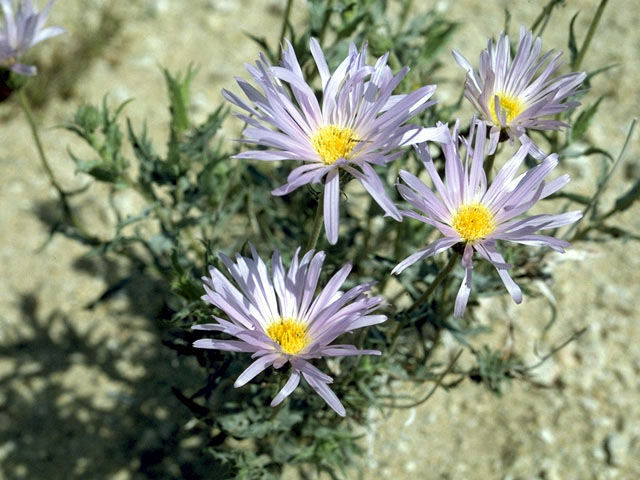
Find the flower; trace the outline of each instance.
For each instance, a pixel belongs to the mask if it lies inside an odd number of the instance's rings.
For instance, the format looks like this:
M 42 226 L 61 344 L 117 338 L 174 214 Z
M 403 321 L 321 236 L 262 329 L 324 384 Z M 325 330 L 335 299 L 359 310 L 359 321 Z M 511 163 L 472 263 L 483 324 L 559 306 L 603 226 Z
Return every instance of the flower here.
M 301 374 L 310 386 L 341 416 L 345 416 L 345 409 L 335 394 L 328 386 L 333 379 L 308 362 L 314 358 L 356 355 L 380 355 L 379 351 L 357 349 L 354 345 L 331 344 L 339 335 L 359 328 L 384 322 L 386 316 L 370 314 L 384 302 L 382 297 L 366 297 L 372 283 L 358 285 L 343 293 L 339 290 L 351 270 L 351 264 L 347 264 L 335 273 L 318 295 L 314 297 L 325 256 L 324 252 L 309 251 L 298 261 L 299 247 L 295 253 L 289 269 L 285 271 L 279 252 L 273 252 L 271 272 L 252 246 L 252 259 L 237 255 L 235 263 L 225 255 L 220 256 L 232 277 L 232 282 L 215 268 L 210 267 L 210 278 L 203 277 L 206 294 L 201 298 L 226 313 L 229 320 L 213 317 L 218 323 L 197 325 L 193 329 L 221 331 L 238 339 L 234 340 L 201 339 L 194 342 L 193 347 L 253 353 L 252 357 L 257 359 L 236 379 L 235 387 L 241 387 L 271 365 L 277 369 L 289 362 L 292 367 L 292 373 L 285 385 L 272 401 L 271 406 L 279 405 L 298 386 Z
M 261 91 L 242 79 L 236 80 L 251 103 L 247 103 L 231 92 L 223 90 L 224 98 L 252 115 L 237 114 L 249 126 L 243 131 L 244 142 L 274 149 L 269 151 L 253 150 L 242 153 L 235 157 L 268 161 L 281 160 L 300 160 L 306 163 L 290 172 L 287 183 L 273 191 L 274 195 L 285 195 L 305 184 L 324 182 L 323 204 L 325 228 L 330 245 L 337 242 L 339 225 L 340 169 L 343 169 L 358 180 L 388 215 L 401 222 L 401 217 L 372 166 L 383 166 L 403 154 L 397 150 L 402 146 L 428 140 L 445 141 L 443 129 L 404 125 L 409 119 L 435 103 L 429 100 L 436 86 L 425 86 L 405 95 L 392 95 L 393 91 L 408 71 L 406 67 L 394 76 L 387 64 L 388 53 L 378 59 L 374 66 L 366 65 L 366 45 L 359 51 L 351 43 L 348 55 L 331 75 L 318 41 L 311 39 L 310 48 L 320 76 L 322 91 L 321 105 L 317 100 L 313 90 L 305 80 L 293 48 L 288 41 L 283 49 L 281 66 L 272 67 L 262 54 L 255 67 L 246 66 Z
M 4 14 L 4 28 L 0 27 L 0 67 L 5 67 L 19 74 L 26 75 L 36 75 L 36 66 L 31 66 L 19 63 L 20 57 L 33 46 L 49 38 L 62 34 L 66 31 L 61 27 L 51 27 L 43 28 L 54 1 L 50 0 L 40 13 L 33 7 L 30 0 L 26 0 L 18 5 L 15 17 L 13 11 L 12 0 L 0 0 L 0 6 Z
M 569 73 L 552 79 L 551 76 L 560 65 L 558 61 L 563 52 L 557 53 L 535 79 L 536 74 L 554 53 L 553 49 L 538 59 L 542 46 L 542 41 L 539 37 L 534 40 L 531 32 L 521 26 L 517 51 L 512 62 L 511 57 L 509 38 L 502 32 L 495 46 L 490 39 L 486 49 L 481 52 L 479 63 L 479 70 L 475 72 L 469 61 L 457 51 L 452 52 L 458 64 L 468 72 L 465 87 L 465 96 L 482 115 L 485 121 L 491 125 L 489 153 L 494 153 L 500 136 L 500 131 L 504 130 L 512 142 L 515 136 L 524 144 L 528 138 L 526 130 L 556 130 L 570 125 L 555 119 L 547 119 L 543 118 L 577 107 L 581 104 L 576 101 L 562 102 L 575 93 L 586 76 L 584 72 Z M 545 158 L 546 154 L 532 142 L 531 154 L 539 159 Z
M 562 175 L 546 184 L 544 180 L 557 164 L 557 156 L 553 154 L 544 159 L 541 163 L 519 176 L 515 176 L 531 148 L 531 141 L 525 142 L 514 155 L 500 170 L 489 187 L 483 166 L 486 137 L 486 124 L 481 121 L 473 121 L 468 140 L 461 139 L 466 147 L 466 158 L 463 166 L 456 141 L 443 145 L 445 160 L 445 181 L 441 180 L 427 149 L 423 146 L 416 147 L 425 167 L 435 186 L 439 197 L 415 176 L 406 171 L 400 171 L 400 177 L 407 185 L 398 184 L 398 189 L 403 198 L 420 212 L 401 211 L 402 215 L 419 220 L 437 228 L 444 236 L 405 259 L 394 268 L 392 273 L 399 273 L 420 260 L 441 252 L 459 243 L 464 243 L 462 259 L 465 274 L 455 302 L 454 316 L 459 317 L 463 315 L 471 289 L 472 258 L 474 251 L 493 264 L 508 291 L 517 304 L 522 300 L 521 290 L 508 274 L 510 267 L 496 248 L 497 240 L 506 241 L 535 246 L 546 246 L 560 252 L 570 244 L 566 241 L 535 233 L 539 231 L 559 227 L 574 223 L 582 217 L 580 210 L 559 214 L 543 214 L 519 218 L 537 202 L 555 192 L 568 183 L 569 175 Z M 452 139 L 457 138 L 458 121 L 452 132 Z M 471 147 L 476 126 L 474 149 Z

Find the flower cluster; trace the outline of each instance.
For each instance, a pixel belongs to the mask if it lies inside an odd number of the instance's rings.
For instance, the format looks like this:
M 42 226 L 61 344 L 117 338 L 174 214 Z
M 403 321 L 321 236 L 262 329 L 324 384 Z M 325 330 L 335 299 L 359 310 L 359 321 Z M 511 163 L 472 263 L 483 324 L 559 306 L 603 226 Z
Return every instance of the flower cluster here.
M 19 63 L 20 58 L 33 46 L 45 40 L 66 32 L 62 27 L 44 27 L 54 0 L 50 0 L 41 12 L 36 11 L 30 0 L 19 3 L 15 15 L 11 0 L 0 0 L 0 6 L 4 15 L 4 29 L 0 24 L 0 67 L 4 67 L 19 74 L 26 75 L 36 75 L 36 67 Z
M 353 330 L 386 321 L 386 316 L 372 314 L 383 302 L 382 297 L 367 297 L 366 293 L 372 288 L 370 283 L 359 285 L 345 292 L 339 291 L 352 268 L 349 263 L 335 273 L 318 295 L 315 295 L 326 254 L 309 250 L 300 260 L 298 248 L 287 271 L 277 250 L 272 255 L 271 272 L 252 246 L 252 259 L 237 255 L 235 263 L 223 254 L 221 258 L 233 280 L 227 279 L 218 269 L 210 268 L 210 278 L 204 278 L 205 301 L 219 308 L 228 316 L 229 321 L 214 316 L 217 323 L 197 325 L 193 329 L 221 331 L 238 340 L 220 340 L 202 339 L 195 342 L 194 347 L 252 353 L 256 360 L 236 379 L 235 386 L 239 388 L 271 365 L 278 369 L 288 362 L 292 367 L 291 376 L 270 404 L 275 407 L 294 391 L 302 378 L 340 415 L 345 416 L 345 409 L 335 394 L 328 386 L 333 379 L 308 362 L 313 358 L 359 355 L 379 355 L 380 351 L 357 349 L 354 345 L 331 344 L 337 337 Z
M 552 50 L 540 57 L 543 41 L 539 38 L 533 39 L 533 33 L 521 26 L 519 42 L 512 62 L 509 38 L 502 32 L 495 46 L 490 39 L 487 47 L 480 55 L 478 72 L 474 70 L 470 62 L 457 51 L 453 51 L 456 62 L 467 71 L 467 80 L 465 86 L 465 96 L 483 117 L 486 123 L 491 124 L 489 154 L 495 151 L 501 131 L 505 131 L 510 139 L 516 138 L 531 145 L 530 153 L 538 159 L 545 158 L 545 153 L 531 141 L 526 132 L 528 130 L 554 130 L 570 126 L 556 119 L 545 118 L 575 108 L 581 104 L 576 101 L 564 101 L 575 94 L 587 75 L 583 72 L 575 72 L 553 78 L 553 74 L 560 66 L 559 59 L 563 52 L 556 53 Z M 540 71 L 551 57 L 545 68 Z
M 366 64 L 366 45 L 359 52 L 352 43 L 348 55 L 331 74 L 319 43 L 313 38 L 309 45 L 321 79 L 322 103 L 318 101 L 312 88 L 305 81 L 293 48 L 288 41 L 282 51 L 282 65 L 274 68 L 263 55 L 254 66 L 246 67 L 261 91 L 242 79 L 236 81 L 252 104 L 247 103 L 230 91 L 222 90 L 225 98 L 251 115 L 236 115 L 247 123 L 242 142 L 271 148 L 271 150 L 252 150 L 241 153 L 236 157 L 267 161 L 282 160 L 297 160 L 306 162 L 290 173 L 286 184 L 273 191 L 273 195 L 285 195 L 308 183 L 324 183 L 324 210 L 325 228 L 330 245 L 338 241 L 340 184 L 340 168 L 358 180 L 388 215 L 400 222 L 401 217 L 372 166 L 383 166 L 403 155 L 398 147 L 428 141 L 443 141 L 447 138 L 443 128 L 425 128 L 405 123 L 436 102 L 429 100 L 435 90 L 435 86 L 424 86 L 407 95 L 392 95 L 393 91 L 408 72 L 408 67 L 393 75 L 387 63 L 388 54 L 381 57 L 371 66 Z
M 557 156 L 553 154 L 544 159 L 541 163 L 524 173 L 516 176 L 531 147 L 531 142 L 524 143 L 509 161 L 505 163 L 489 186 L 483 165 L 485 155 L 486 129 L 484 122 L 474 122 L 468 139 L 463 142 L 466 147 L 464 164 L 461 158 L 458 141 L 454 141 L 442 147 L 445 157 L 445 181 L 441 178 L 426 147 L 418 146 L 417 151 L 438 193 L 439 197 L 415 176 L 404 170 L 400 172 L 400 177 L 407 185 L 398 185 L 399 192 L 419 213 L 411 211 L 401 211 L 404 216 L 416 219 L 435 227 L 442 233 L 443 237 L 425 248 L 414 253 L 396 266 L 392 273 L 399 273 L 419 260 L 439 253 L 459 243 L 464 243 L 462 259 L 465 275 L 456 299 L 454 313 L 457 317 L 463 315 L 471 289 L 472 259 L 474 251 L 493 264 L 508 291 L 516 303 L 521 303 L 522 297 L 520 289 L 507 272 L 510 267 L 496 248 L 496 240 L 508 241 L 535 246 L 546 246 L 561 252 L 570 245 L 566 241 L 535 233 L 539 231 L 564 226 L 579 220 L 582 215 L 579 210 L 556 215 L 543 214 L 519 218 L 541 199 L 547 197 L 568 183 L 569 175 L 563 175 L 547 183 L 543 182 L 557 164 Z M 453 138 L 457 138 L 458 122 L 451 133 Z
M 456 51 L 455 58 L 467 71 L 466 96 L 483 116 L 483 120 L 472 119 L 468 138 L 458 137 L 459 120 L 451 131 L 447 124 L 425 127 L 406 123 L 435 102 L 430 100 L 436 86 L 424 86 L 406 95 L 392 95 L 408 69 L 392 74 L 385 55 L 369 66 L 366 60 L 366 45 L 359 51 L 352 43 L 347 56 L 332 73 L 315 38 L 309 46 L 320 76 L 321 100 L 306 81 L 290 42 L 283 47 L 281 66 L 272 66 L 264 56 L 247 69 L 259 88 L 242 79 L 237 81 L 249 102 L 224 89 L 225 98 L 246 112 L 236 115 L 247 123 L 242 141 L 260 148 L 241 153 L 235 157 L 267 161 L 296 160 L 304 163 L 291 171 L 286 184 L 271 192 L 282 196 L 308 183 L 322 183 L 324 223 L 329 244 L 337 243 L 339 222 L 340 170 L 357 179 L 389 216 L 401 222 L 404 216 L 434 226 L 444 236 L 400 262 L 391 273 L 398 274 L 416 262 L 460 244 L 464 277 L 455 302 L 454 315 L 463 316 L 470 294 L 474 251 L 494 266 L 512 298 L 519 304 L 523 295 L 509 273 L 510 266 L 497 249 L 498 240 L 563 250 L 569 243 L 537 232 L 571 224 L 581 217 L 580 211 L 522 217 L 531 207 L 569 182 L 567 174 L 545 182 L 557 164 L 556 154 L 545 156 L 527 135 L 528 129 L 556 129 L 565 124 L 547 117 L 579 105 L 569 100 L 585 77 L 577 72 L 552 79 L 559 55 L 554 56 L 544 70 L 536 76 L 553 52 L 540 56 L 541 40 L 522 28 L 517 53 L 511 63 L 509 39 L 503 34 L 481 54 L 479 73 Z M 255 360 L 234 383 L 239 388 L 267 368 L 291 364 L 292 374 L 271 404 L 279 404 L 298 386 L 301 376 L 341 416 L 346 410 L 329 386 L 333 379 L 313 366 L 309 360 L 324 357 L 381 353 L 332 342 L 341 334 L 386 321 L 385 315 L 372 313 L 383 304 L 382 296 L 368 297 L 369 282 L 341 293 L 340 288 L 351 269 L 350 263 L 341 268 L 316 296 L 325 253 L 309 251 L 299 261 L 299 248 L 295 253 L 289 269 L 285 269 L 278 250 L 272 255 L 271 272 L 252 246 L 252 258 L 237 256 L 236 261 L 221 257 L 231 276 L 231 280 L 213 267 L 204 282 L 204 300 L 222 310 L 229 319 L 215 317 L 216 323 L 197 325 L 194 329 L 219 331 L 236 338 L 232 340 L 199 339 L 194 347 L 251 353 Z M 409 172 L 402 169 L 397 191 L 415 210 L 398 209 L 373 167 L 382 167 L 403 155 L 402 147 L 413 144 L 434 185 L 435 191 Z M 489 183 L 484 163 L 487 150 L 494 155 L 503 130 L 510 139 L 519 138 L 521 145 Z M 443 180 L 430 156 L 426 141 L 440 142 L 445 161 Z M 528 154 L 542 160 L 539 164 L 521 174 L 521 168 Z

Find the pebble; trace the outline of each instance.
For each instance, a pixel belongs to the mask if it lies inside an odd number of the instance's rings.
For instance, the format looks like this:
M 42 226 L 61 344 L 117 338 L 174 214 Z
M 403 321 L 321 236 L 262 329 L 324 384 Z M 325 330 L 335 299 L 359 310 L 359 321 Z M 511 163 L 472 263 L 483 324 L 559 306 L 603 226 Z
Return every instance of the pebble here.
M 625 435 L 615 433 L 607 435 L 603 443 L 603 448 L 607 464 L 614 467 L 619 467 L 623 465 L 629 448 L 629 443 Z

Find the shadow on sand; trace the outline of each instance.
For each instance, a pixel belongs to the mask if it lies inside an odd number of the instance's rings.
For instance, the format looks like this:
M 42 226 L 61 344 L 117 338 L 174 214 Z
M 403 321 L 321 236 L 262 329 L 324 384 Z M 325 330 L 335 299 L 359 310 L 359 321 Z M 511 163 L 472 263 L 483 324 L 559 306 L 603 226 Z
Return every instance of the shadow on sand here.
M 45 317 L 41 314 L 38 296 L 30 293 L 20 295 L 19 303 L 25 335 L 12 335 L 0 345 L 0 364 L 14 364 L 13 368 L 0 370 L 0 470 L 8 478 L 42 479 L 167 478 L 215 478 L 219 468 L 206 453 L 206 433 L 197 422 L 188 423 L 192 415 L 172 394 L 172 387 L 188 389 L 203 382 L 203 370 L 198 368 L 194 358 L 180 355 L 162 345 L 162 337 L 169 337 L 169 331 L 157 322 L 141 319 L 136 320 L 148 323 L 148 331 L 154 338 L 146 341 L 143 348 L 135 345 L 138 339 L 135 335 L 124 336 L 116 348 L 109 347 L 109 339 L 97 339 L 91 330 L 82 333 L 65 315 L 55 312 Z M 84 382 L 94 383 L 90 395 L 81 387 Z M 121 364 L 123 351 L 129 352 L 126 366 Z M 128 374 L 127 365 L 139 373 L 133 376 Z

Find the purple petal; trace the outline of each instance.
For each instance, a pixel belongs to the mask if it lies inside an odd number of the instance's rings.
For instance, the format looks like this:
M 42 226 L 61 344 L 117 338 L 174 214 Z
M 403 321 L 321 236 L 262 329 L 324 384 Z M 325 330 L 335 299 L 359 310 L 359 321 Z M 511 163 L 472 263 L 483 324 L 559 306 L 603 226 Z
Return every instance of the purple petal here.
M 454 316 L 459 318 L 463 316 L 465 311 L 468 300 L 471 290 L 471 286 L 472 268 L 465 268 L 465 275 L 462 282 L 455 300 L 454 312 Z
M 334 392 L 327 386 L 326 377 L 308 362 L 301 360 L 295 363 L 301 366 L 300 369 L 305 379 L 321 398 L 339 415 L 344 417 L 346 414 L 346 410 Z M 318 372 L 322 374 L 318 376 Z
M 517 284 L 513 280 L 509 274 L 507 269 L 501 267 L 506 264 L 506 263 L 503 257 L 495 248 L 491 242 L 485 242 L 483 245 L 488 259 L 496 268 L 499 275 L 512 298 L 518 304 L 522 302 L 522 295 L 521 290 Z M 484 256 L 484 252 L 481 250 L 478 251 Z
M 270 405 L 272 408 L 278 405 L 294 391 L 298 385 L 300 381 L 300 373 L 294 369 L 288 380 L 283 387 L 272 401 Z
M 386 215 L 390 216 L 397 221 L 402 221 L 402 217 L 398 211 L 398 209 L 387 194 L 381 181 L 374 169 L 367 163 L 360 164 L 363 172 L 362 173 L 351 167 L 345 167 L 346 170 L 361 182 L 361 183 L 380 207 L 385 211 Z
M 322 177 L 326 172 L 326 168 L 321 164 L 312 163 L 314 164 L 306 164 L 298 167 L 292 171 L 287 180 L 287 183 L 275 189 L 271 193 L 275 196 L 281 196 L 286 195 L 304 185 L 311 183 L 318 183 Z
M 229 340 L 198 339 L 193 344 L 194 348 L 213 349 L 237 352 L 255 352 L 257 348 L 242 341 Z
M 330 72 L 328 66 L 321 48 L 318 42 L 315 38 L 311 38 L 310 43 L 310 49 L 318 70 L 321 80 L 321 85 L 324 92 L 326 85 L 329 80 L 330 76 Z
M 437 240 L 425 248 L 414 253 L 401 262 L 392 270 L 391 274 L 399 274 L 407 268 L 417 262 L 427 257 L 432 256 L 441 252 L 460 242 L 459 238 L 444 237 Z
M 264 355 L 258 358 L 246 369 L 243 372 L 236 380 L 233 387 L 239 388 L 247 383 L 267 368 L 276 361 L 276 360 L 281 354 L 276 353 Z
M 417 129 L 411 130 L 405 133 L 400 141 L 401 146 L 413 145 L 419 143 L 423 143 L 429 141 L 441 143 L 446 143 L 451 141 L 449 129 L 447 124 L 446 124 L 435 127 L 418 127 Z
M 324 197 L 324 203 L 323 207 L 325 228 L 328 241 L 331 245 L 335 245 L 338 239 L 339 221 L 339 208 L 340 186 L 339 169 L 334 169 L 329 172 L 325 180 Z
M 328 347 L 323 348 L 322 351 L 323 356 L 329 356 L 333 357 L 342 356 L 371 355 L 380 355 L 381 351 L 373 350 L 359 349 L 352 345 L 333 345 Z
M 420 180 L 412 174 L 402 169 L 399 173 L 400 178 L 410 187 L 417 192 L 420 197 L 416 197 L 408 190 L 399 185 L 398 190 L 403 197 L 416 208 L 421 210 L 428 215 L 434 217 L 441 222 L 448 223 L 451 219 L 451 213 L 432 191 Z

